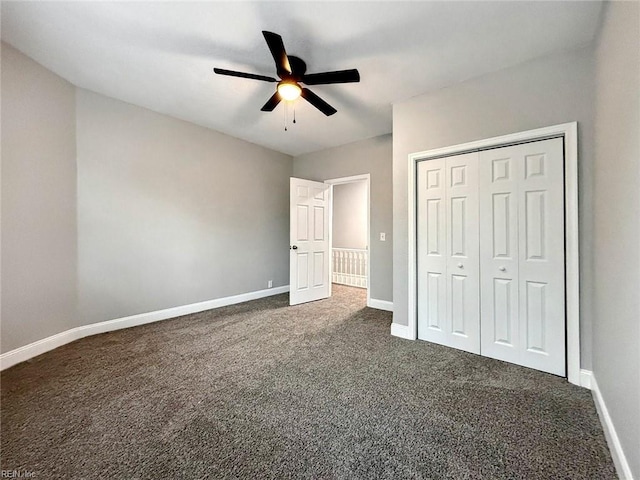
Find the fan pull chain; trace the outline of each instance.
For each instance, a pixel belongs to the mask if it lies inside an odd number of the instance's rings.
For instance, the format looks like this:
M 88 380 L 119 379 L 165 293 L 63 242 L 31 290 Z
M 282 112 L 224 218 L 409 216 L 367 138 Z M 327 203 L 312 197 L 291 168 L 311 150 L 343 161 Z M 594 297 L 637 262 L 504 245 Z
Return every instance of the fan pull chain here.
M 289 103 L 291 102 L 283 102 L 284 104 L 284 115 L 283 113 L 284 121 L 284 131 L 288 131 L 288 115 Z M 292 123 L 294 124 L 296 123 L 295 108 L 295 104 L 292 104 L 293 112 L 293 119 Z
M 288 131 L 287 122 L 288 119 L 287 118 L 288 107 L 287 102 L 284 102 L 284 131 Z

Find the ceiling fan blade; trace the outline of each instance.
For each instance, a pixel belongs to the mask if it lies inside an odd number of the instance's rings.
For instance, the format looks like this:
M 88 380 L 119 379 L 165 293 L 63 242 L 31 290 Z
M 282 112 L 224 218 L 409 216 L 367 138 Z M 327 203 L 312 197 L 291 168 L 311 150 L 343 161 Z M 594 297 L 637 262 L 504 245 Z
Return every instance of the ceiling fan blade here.
M 276 106 L 280 103 L 281 99 L 279 93 L 276 91 L 273 95 L 265 104 L 261 109 L 261 111 L 270 112 L 274 110 Z
M 338 111 L 310 90 L 306 88 L 302 88 L 301 96 L 319 110 L 327 116 L 335 114 Z
M 222 69 L 218 68 L 214 68 L 214 72 L 217 74 L 238 77 L 251 79 L 264 81 L 269 82 L 277 82 L 277 80 L 271 77 L 264 76 L 255 74 L 241 72 Z
M 281 36 L 275 33 L 263 31 L 263 35 L 274 59 L 278 74 L 281 78 L 292 73 L 292 71 L 284 46 L 283 41 Z
M 302 82 L 308 85 L 333 84 L 340 83 L 351 83 L 360 81 L 360 75 L 357 69 L 351 69 L 347 70 L 335 71 L 304 75 L 302 78 Z

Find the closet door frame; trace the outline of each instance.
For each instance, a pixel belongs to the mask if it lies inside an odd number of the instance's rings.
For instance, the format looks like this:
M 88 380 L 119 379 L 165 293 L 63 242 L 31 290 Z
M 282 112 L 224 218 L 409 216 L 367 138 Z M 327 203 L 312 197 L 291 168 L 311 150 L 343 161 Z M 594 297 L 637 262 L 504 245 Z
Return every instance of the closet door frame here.
M 417 339 L 417 198 L 417 162 L 464 153 L 551 138 L 562 137 L 564 141 L 565 248 L 565 268 L 566 322 L 567 344 L 566 348 L 567 362 L 567 378 L 570 383 L 583 386 L 580 373 L 579 292 L 579 240 L 578 217 L 578 177 L 577 122 L 572 122 L 457 145 L 436 149 L 413 153 L 408 156 L 408 297 L 408 326 L 403 326 L 392 322 L 390 334 L 413 340 Z

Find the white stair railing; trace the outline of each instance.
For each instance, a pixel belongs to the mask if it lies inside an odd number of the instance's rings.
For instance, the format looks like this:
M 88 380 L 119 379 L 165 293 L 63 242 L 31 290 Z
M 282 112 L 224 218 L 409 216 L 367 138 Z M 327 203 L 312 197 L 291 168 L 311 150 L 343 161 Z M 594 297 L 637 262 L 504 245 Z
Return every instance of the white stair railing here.
M 332 248 L 332 259 L 333 269 L 332 282 L 356 287 L 367 288 L 367 263 L 368 251 L 364 249 Z

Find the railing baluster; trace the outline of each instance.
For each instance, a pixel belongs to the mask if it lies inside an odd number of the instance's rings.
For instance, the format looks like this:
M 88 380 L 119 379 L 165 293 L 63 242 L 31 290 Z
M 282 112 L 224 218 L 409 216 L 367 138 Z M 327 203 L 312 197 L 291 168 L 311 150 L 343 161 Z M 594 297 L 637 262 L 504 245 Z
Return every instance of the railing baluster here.
M 368 250 L 358 249 L 334 248 L 331 253 L 333 269 L 332 282 L 357 287 L 367 288 L 367 266 Z

